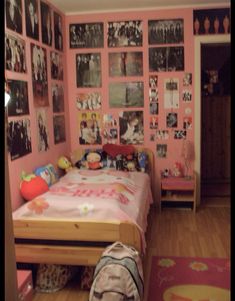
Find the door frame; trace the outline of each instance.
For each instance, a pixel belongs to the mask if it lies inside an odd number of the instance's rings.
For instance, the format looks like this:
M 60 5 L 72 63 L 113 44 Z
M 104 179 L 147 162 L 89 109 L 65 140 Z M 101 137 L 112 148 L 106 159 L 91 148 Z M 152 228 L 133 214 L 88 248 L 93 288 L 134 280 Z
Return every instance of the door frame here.
M 196 199 L 197 205 L 201 204 L 200 203 L 201 197 L 201 48 L 202 44 L 225 43 L 231 43 L 231 38 L 230 34 L 224 34 L 218 35 L 203 35 L 195 36 L 194 45 L 194 70 L 195 86 L 194 90 L 195 94 L 194 99 L 195 99 L 194 114 L 194 126 L 195 132 L 194 130 L 195 152 L 195 159 L 194 168 L 197 176 Z

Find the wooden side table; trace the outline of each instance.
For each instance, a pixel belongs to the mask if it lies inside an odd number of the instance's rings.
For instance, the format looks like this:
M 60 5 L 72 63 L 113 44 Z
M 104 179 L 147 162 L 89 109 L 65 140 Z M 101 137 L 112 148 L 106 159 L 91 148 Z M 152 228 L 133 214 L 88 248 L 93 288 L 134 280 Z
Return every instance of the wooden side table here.
M 196 177 L 195 172 L 194 174 L 190 179 L 183 177 L 174 177 L 162 178 L 161 181 L 160 205 L 160 212 L 162 208 L 162 202 L 192 202 L 193 204 L 193 208 L 194 214 L 196 211 Z

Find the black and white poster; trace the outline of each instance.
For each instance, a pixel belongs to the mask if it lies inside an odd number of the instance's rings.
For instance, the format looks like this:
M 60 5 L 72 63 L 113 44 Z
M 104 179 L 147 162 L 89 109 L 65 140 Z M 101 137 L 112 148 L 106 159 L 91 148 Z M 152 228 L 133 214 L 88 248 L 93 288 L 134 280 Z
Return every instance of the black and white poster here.
M 70 38 L 70 48 L 100 48 L 104 46 L 104 40 L 103 35 L 104 37 L 103 28 L 103 23 L 83 23 L 79 24 L 70 24 L 69 26 Z
M 54 115 L 53 118 L 54 137 L 54 143 L 56 144 L 61 143 L 66 141 L 65 123 L 65 116 L 63 115 Z
M 28 83 L 24 81 L 14 80 L 8 80 L 7 82 L 9 89 L 9 93 L 11 97 L 9 102 L 8 103 L 8 116 L 12 116 L 27 115 L 29 114 L 28 92 Z
M 47 121 L 46 110 L 44 109 L 37 109 L 36 111 L 37 125 L 38 143 L 38 150 L 39 152 L 46 151 L 49 149 L 49 141 L 48 128 Z
M 63 86 L 60 84 L 54 84 L 53 82 L 52 86 L 51 91 L 52 89 L 52 97 L 53 109 L 53 113 L 59 113 L 64 112 L 64 93 Z
M 41 14 L 41 25 L 42 41 L 43 43 L 48 45 L 51 46 L 52 44 L 53 37 L 52 30 L 52 10 L 49 5 L 42 1 L 40 2 Z
M 63 49 L 63 25 L 62 16 L 60 15 L 56 12 L 54 12 L 54 33 L 55 49 L 62 51 Z
M 39 20 L 38 5 L 39 1 L 37 0 L 25 0 L 25 11 L 26 29 L 26 34 L 27 36 L 36 40 L 39 40 Z
M 50 54 L 51 64 L 51 77 L 52 79 L 63 80 L 63 55 L 59 53 L 53 51 L 52 50 Z
M 6 26 L 7 28 L 20 34 L 22 34 L 22 5 L 21 0 L 5 0 L 5 8 L 6 22 Z

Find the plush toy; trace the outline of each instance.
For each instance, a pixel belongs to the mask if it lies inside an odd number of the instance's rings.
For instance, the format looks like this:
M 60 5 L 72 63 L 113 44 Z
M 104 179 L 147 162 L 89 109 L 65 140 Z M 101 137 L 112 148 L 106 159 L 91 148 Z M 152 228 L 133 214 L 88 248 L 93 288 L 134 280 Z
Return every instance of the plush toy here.
M 51 177 L 49 170 L 46 166 L 41 166 L 43 167 L 39 167 L 34 170 L 34 174 L 41 177 L 47 182 L 48 186 L 50 186 L 52 184 Z
M 58 167 L 64 170 L 66 171 L 64 172 L 67 172 L 72 169 L 72 165 L 70 161 L 64 156 L 61 156 L 58 160 Z
M 102 158 L 102 157 L 101 153 L 95 151 L 91 151 L 86 154 L 85 153 L 84 159 L 85 159 L 82 163 L 82 165 L 86 167 L 88 169 L 94 170 L 99 169 L 103 167 Z
M 48 191 L 50 189 L 49 188 L 46 181 L 41 177 L 34 174 L 30 174 L 26 175 L 27 174 L 23 171 L 21 175 L 22 180 L 20 184 L 20 191 L 23 198 L 27 201 L 29 201 L 43 193 Z
M 137 159 L 135 155 L 133 154 L 128 154 L 130 155 L 122 156 L 123 162 L 124 170 L 129 171 L 136 171 Z

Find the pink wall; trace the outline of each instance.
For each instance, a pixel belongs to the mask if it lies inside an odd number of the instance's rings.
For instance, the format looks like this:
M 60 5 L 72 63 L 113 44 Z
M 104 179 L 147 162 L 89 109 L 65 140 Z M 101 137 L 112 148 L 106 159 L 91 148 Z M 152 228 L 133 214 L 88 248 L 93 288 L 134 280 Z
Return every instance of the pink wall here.
M 173 138 L 174 129 L 183 129 L 183 118 L 185 115 L 185 108 L 191 108 L 191 115 L 193 124 L 194 122 L 194 96 L 193 92 L 194 86 L 194 81 L 192 84 L 192 100 L 189 104 L 182 101 L 182 85 L 184 73 L 189 72 L 193 73 L 194 69 L 194 51 L 193 24 L 193 10 L 189 8 L 185 9 L 177 9 L 145 11 L 143 12 L 109 13 L 86 15 L 75 15 L 66 17 L 66 42 L 68 83 L 70 88 L 68 91 L 69 107 L 69 116 L 71 132 L 71 150 L 81 147 L 88 147 L 83 145 L 79 145 L 78 112 L 76 105 L 76 93 L 88 90 L 85 88 L 76 88 L 76 73 L 75 58 L 77 53 L 88 53 L 97 52 L 101 53 L 102 73 L 102 87 L 92 90 L 100 90 L 102 97 L 102 114 L 107 113 L 112 114 L 118 121 L 118 115 L 120 111 L 137 110 L 142 110 L 142 108 L 120 109 L 109 108 L 108 90 L 109 82 L 118 81 L 122 81 L 139 80 L 144 82 L 144 145 L 152 150 L 155 155 L 155 197 L 159 189 L 159 184 L 160 170 L 167 168 L 172 168 L 176 161 L 183 162 L 181 156 L 182 140 L 177 140 Z M 150 130 L 149 126 L 150 118 L 149 107 L 148 84 L 149 80 L 148 51 L 149 47 L 148 42 L 148 20 L 174 19 L 178 18 L 184 18 L 184 41 L 185 67 L 185 71 L 169 72 L 156 72 L 151 74 L 158 74 L 159 104 L 159 112 L 158 117 L 159 121 L 158 130 L 166 130 L 166 115 L 172 109 L 164 109 L 164 92 L 163 90 L 165 78 L 178 78 L 179 82 L 180 98 L 179 109 L 173 109 L 173 111 L 178 113 L 178 127 L 173 129 L 169 129 L 170 136 L 168 140 L 160 140 L 150 141 L 150 133 L 155 133 L 156 130 Z M 143 20 L 143 47 L 129 47 L 107 48 L 107 22 L 122 21 L 128 20 Z M 69 23 L 88 23 L 90 22 L 104 22 L 104 48 L 90 49 L 69 49 Z M 108 52 L 112 52 L 127 51 L 143 51 L 143 77 L 110 78 L 108 72 Z M 160 158 L 156 156 L 156 144 L 167 144 L 168 149 L 167 158 Z M 194 139 L 194 130 L 192 125 L 192 130 L 187 130 L 187 139 L 193 141 Z
M 31 153 L 12 161 L 10 155 L 8 161 L 9 167 L 10 187 L 13 211 L 23 203 L 23 201 L 19 190 L 20 180 L 21 182 L 20 176 L 23 169 L 27 173 L 32 173 L 35 168 L 50 163 L 56 164 L 58 158 L 63 154 L 68 154 L 68 150 L 70 146 L 69 123 L 68 118 L 67 94 L 67 89 L 66 80 L 67 76 L 66 72 L 66 68 L 64 68 L 64 80 L 62 81 L 51 80 L 50 69 L 50 51 L 53 50 L 58 52 L 54 47 L 54 39 L 52 43 L 52 47 L 42 43 L 41 32 L 40 2 L 38 0 L 39 24 L 39 41 L 26 37 L 25 20 L 25 16 L 24 1 L 22 1 L 22 6 L 23 16 L 22 20 L 23 24 L 23 31 L 22 35 L 11 31 L 5 25 L 6 33 L 24 40 L 26 44 L 26 56 L 27 72 L 26 74 L 13 72 L 6 70 L 5 75 L 8 80 L 13 79 L 26 81 L 28 84 L 28 89 L 29 107 L 30 115 L 8 117 L 9 122 L 15 120 L 20 120 L 26 118 L 30 119 L 31 138 L 32 146 L 32 151 Z M 30 44 L 31 42 L 46 49 L 47 53 L 47 69 L 48 85 L 49 107 L 46 107 L 47 113 L 47 120 L 49 135 L 49 151 L 38 152 L 37 137 L 37 129 L 36 114 L 33 99 L 32 83 L 31 60 Z M 66 142 L 57 144 L 54 144 L 53 123 L 53 118 L 51 84 L 52 82 L 57 83 L 55 82 L 61 83 L 64 87 L 66 131 Z M 65 16 L 59 11 L 54 6 L 50 5 L 53 10 L 54 10 L 62 16 L 64 25 L 65 20 Z M 65 65 L 65 50 L 63 53 L 64 67 Z M 64 40 L 64 49 L 66 48 Z

